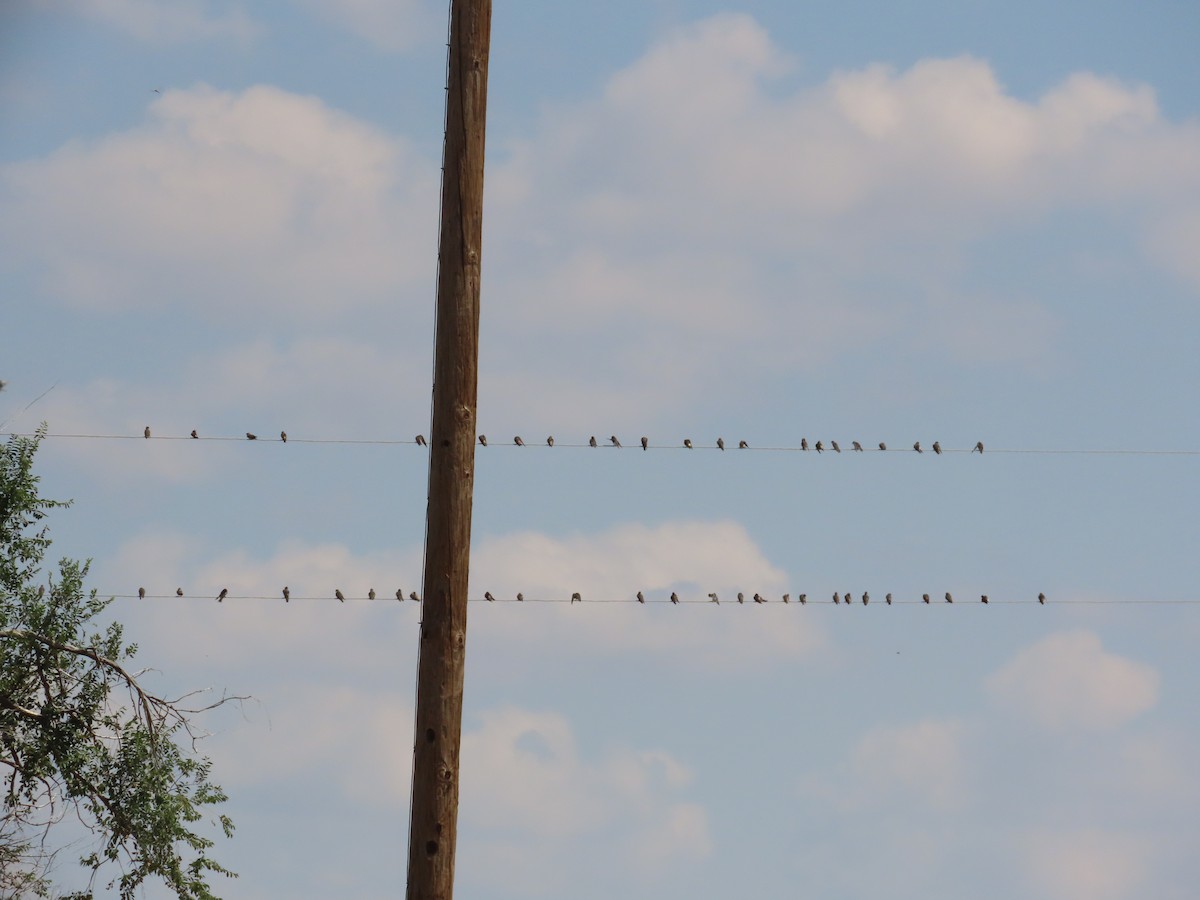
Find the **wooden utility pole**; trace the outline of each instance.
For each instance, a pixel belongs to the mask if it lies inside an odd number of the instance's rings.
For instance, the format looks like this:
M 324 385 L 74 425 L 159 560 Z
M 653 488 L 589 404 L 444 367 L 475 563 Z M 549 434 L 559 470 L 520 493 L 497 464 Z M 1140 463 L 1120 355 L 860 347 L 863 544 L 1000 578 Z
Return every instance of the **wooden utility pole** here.
M 450 900 L 453 894 L 456 842 L 475 438 L 486 101 L 492 0 L 452 0 L 442 188 L 433 398 L 423 600 L 419 654 L 407 894 L 408 900 Z

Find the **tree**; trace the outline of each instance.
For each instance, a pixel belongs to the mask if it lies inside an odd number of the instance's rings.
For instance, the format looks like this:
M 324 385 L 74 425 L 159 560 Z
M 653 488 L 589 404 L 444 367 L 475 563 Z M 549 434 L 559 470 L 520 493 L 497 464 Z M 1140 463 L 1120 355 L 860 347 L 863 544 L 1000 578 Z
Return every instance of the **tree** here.
M 93 834 L 79 862 L 91 872 L 90 885 L 115 871 L 107 887 L 130 899 L 147 880 L 160 880 L 183 900 L 215 900 L 207 880 L 212 873 L 237 877 L 207 855 L 215 841 L 196 830 L 207 808 L 227 800 L 223 790 L 209 780 L 210 761 L 197 755 L 193 716 L 235 698 L 226 697 L 202 709 L 185 708 L 188 698 L 166 700 L 145 690 L 129 663 L 138 648 L 124 643 L 120 624 L 96 625 L 95 621 L 111 602 L 84 588 L 89 565 L 65 558 L 40 584 L 42 560 L 50 545 L 45 519 L 50 511 L 70 503 L 40 498 L 32 466 L 45 426 L 33 437 L 11 436 L 0 454 L 0 772 L 4 805 L 0 813 L 0 897 L 51 896 L 49 830 L 71 812 Z M 228 817 L 219 814 L 212 822 L 229 838 L 234 827 Z M 69 895 L 76 900 L 93 896 L 90 889 Z

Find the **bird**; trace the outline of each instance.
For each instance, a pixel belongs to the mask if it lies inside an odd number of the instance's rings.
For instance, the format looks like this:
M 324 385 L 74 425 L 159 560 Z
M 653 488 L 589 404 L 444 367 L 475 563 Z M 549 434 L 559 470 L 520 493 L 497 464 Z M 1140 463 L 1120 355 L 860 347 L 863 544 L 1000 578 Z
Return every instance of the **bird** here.
M 257 440 L 257 435 L 250 432 L 246 432 L 246 436 L 247 440 Z
M 418 603 L 420 599 L 418 595 L 415 591 L 411 591 L 409 595 L 409 599 Z
M 228 588 L 222 588 L 219 594 L 216 598 L 218 602 L 222 602 L 227 596 L 228 592 Z
M 790 603 L 790 594 L 786 593 L 782 595 L 782 602 L 786 604 Z
M 281 430 L 280 434 L 280 438 L 282 442 L 286 443 L 288 438 L 285 430 Z
M 739 440 L 739 449 L 747 449 L 748 445 L 747 441 L 743 440 Z
M 403 602 L 404 598 L 402 589 L 397 589 L 395 593 L 396 598 L 399 602 Z
M 670 602 L 677 605 L 681 602 L 676 592 L 672 592 L 670 596 Z
M 981 595 L 981 603 L 986 604 L 990 603 L 989 602 L 988 596 L 986 594 L 982 594 L 984 595 Z
M 571 596 L 571 603 L 580 602 L 582 600 L 580 592 L 574 592 Z
M 740 591 L 737 595 L 737 600 L 739 604 L 744 604 L 744 594 Z
M 593 447 L 597 447 L 597 441 L 595 436 L 591 436 L 589 440 L 589 446 L 595 448 Z
M 882 451 L 886 451 L 887 449 L 886 445 L 884 442 L 880 442 L 878 446 L 879 450 Z
M 890 592 L 885 595 L 885 601 L 887 605 L 892 605 L 893 597 Z
M 807 595 L 805 593 L 801 593 L 798 597 L 799 602 L 803 605 L 806 604 Z
M 719 605 L 719 600 L 718 595 L 714 592 L 709 592 L 708 596 L 711 602 Z
M 693 448 L 692 441 L 689 439 L 685 439 L 683 442 L 683 446 L 686 448 L 691 449 Z
M 945 595 L 945 599 L 947 603 L 953 603 L 953 599 L 951 593 L 946 591 Z
M 285 602 L 290 602 L 290 590 L 288 586 L 284 586 L 282 590 L 282 595 Z
M 724 452 L 725 447 L 724 443 L 723 438 L 718 438 L 716 443 L 718 448 Z
M 833 604 L 840 604 L 841 600 L 839 593 L 835 592 L 833 594 Z
M 982 455 L 984 451 L 984 445 L 982 441 L 978 441 L 975 446 L 972 452 L 978 452 Z
M 198 433 L 196 429 L 193 429 L 190 434 L 191 438 L 194 439 L 198 439 Z
M 753 599 L 755 603 L 767 603 L 766 599 L 759 594 L 755 593 L 752 599 Z
M 138 595 L 139 599 L 145 599 L 146 593 L 144 587 L 138 587 Z
M 335 596 L 340 602 L 344 602 L 345 598 L 343 592 L 339 589 L 335 589 Z
M 864 606 L 868 605 L 869 599 L 869 592 L 864 592 L 862 596 L 862 602 Z
M 1045 605 L 1046 600 L 1045 593 L 1039 593 L 1038 598 L 1039 604 Z
M 843 596 L 844 601 L 846 605 L 852 605 L 852 597 L 851 592 L 847 591 Z
M 421 434 L 417 434 L 415 437 L 415 442 L 417 446 L 428 446 L 425 437 Z
M 640 440 L 642 448 L 644 451 L 648 449 L 648 438 L 644 435 Z
M 809 446 L 806 438 L 802 438 L 801 443 L 801 448 L 804 452 L 809 450 Z
M 486 447 L 487 445 L 487 440 L 486 435 L 480 434 L 478 438 L 480 445 Z
M 636 597 L 638 603 L 644 604 L 645 600 L 644 595 L 642 591 L 638 591 Z
M 840 453 L 841 451 L 837 441 L 831 441 L 831 446 L 835 452 Z
M 932 444 L 932 448 L 936 455 L 941 455 L 942 451 L 940 444 L 937 440 Z
M 147 425 L 144 429 L 144 438 L 149 439 L 151 436 L 151 428 Z
M 822 441 L 818 440 L 815 445 L 815 449 L 817 453 L 822 453 L 824 448 Z
M 863 452 L 863 448 L 860 442 L 855 439 L 852 443 L 852 447 L 854 451 L 859 452 Z
M 547 446 L 552 448 L 554 445 L 554 437 L 551 435 L 547 437 Z
M 922 595 L 923 602 L 926 604 L 930 604 L 931 601 L 928 592 Z
M 495 598 L 490 592 L 485 592 L 484 598 L 489 602 L 494 602 Z
M 914 442 L 913 448 L 916 452 L 921 453 L 923 452 L 920 445 L 920 441 Z
M 372 587 L 368 592 L 368 599 L 372 601 L 376 599 L 376 592 Z
M 523 440 L 520 436 L 516 436 L 513 438 L 515 446 L 524 446 Z
M 177 587 L 176 592 L 176 596 L 181 598 L 184 594 L 183 590 L 181 587 Z
M 621 447 L 621 443 L 615 435 L 610 436 L 610 441 L 613 446 L 619 448 Z
M 516 596 L 517 601 L 519 602 L 523 602 L 525 598 L 524 599 L 523 593 L 519 592 L 518 592 Z

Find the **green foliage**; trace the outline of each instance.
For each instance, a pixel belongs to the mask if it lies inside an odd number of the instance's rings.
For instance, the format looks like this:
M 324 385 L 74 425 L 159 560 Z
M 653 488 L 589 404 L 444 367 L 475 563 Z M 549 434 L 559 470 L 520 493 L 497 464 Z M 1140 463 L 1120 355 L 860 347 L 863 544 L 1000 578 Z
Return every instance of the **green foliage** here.
M 124 643 L 121 625 L 113 623 L 100 630 L 92 622 L 111 603 L 84 588 L 89 565 L 64 558 L 43 584 L 37 584 L 50 542 L 45 519 L 49 511 L 69 504 L 41 498 L 31 464 L 45 429 L 34 438 L 11 437 L 0 455 L 0 772 L 4 804 L 0 821 L 0 896 L 49 896 L 49 888 L 32 835 L 49 829 L 71 811 L 97 836 L 97 843 L 79 861 L 92 872 L 92 882 L 105 871 L 117 871 L 108 884 L 126 900 L 147 880 L 161 880 L 182 900 L 215 900 L 207 879 L 214 873 L 236 877 L 207 855 L 214 841 L 198 832 L 207 810 L 227 799 L 222 789 L 209 781 L 210 761 L 195 756 L 189 709 L 147 693 L 127 666 L 137 647 Z M 234 825 L 221 814 L 213 822 L 229 838 Z M 88 891 L 70 895 L 70 900 L 92 897 Z

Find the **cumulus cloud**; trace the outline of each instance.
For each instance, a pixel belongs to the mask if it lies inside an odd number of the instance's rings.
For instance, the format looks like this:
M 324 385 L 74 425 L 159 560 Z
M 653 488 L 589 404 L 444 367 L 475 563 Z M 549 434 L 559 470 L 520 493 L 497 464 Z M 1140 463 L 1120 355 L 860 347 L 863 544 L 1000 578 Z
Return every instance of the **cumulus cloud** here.
M 86 15 L 109 24 L 141 40 L 154 43 L 170 43 L 221 38 L 247 42 L 257 35 L 261 28 L 237 4 L 215 3 L 210 0 L 69 0 L 67 5 Z
M 1079 630 L 1051 635 L 1022 650 L 1008 663 L 987 679 L 987 689 L 993 700 L 1013 713 L 1026 718 L 1045 728 L 1103 730 L 1119 728 L 1157 704 L 1160 677 L 1151 666 L 1105 651 L 1098 636 L 1091 631 Z

